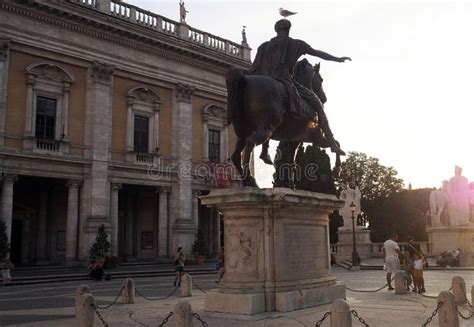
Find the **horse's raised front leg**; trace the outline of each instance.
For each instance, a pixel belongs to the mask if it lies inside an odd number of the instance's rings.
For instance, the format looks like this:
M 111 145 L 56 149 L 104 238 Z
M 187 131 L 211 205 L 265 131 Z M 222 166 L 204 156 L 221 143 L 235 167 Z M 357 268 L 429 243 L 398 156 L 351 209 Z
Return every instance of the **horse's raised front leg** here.
M 268 152 L 269 144 L 269 140 L 268 140 L 263 143 L 262 144 L 262 150 L 260 155 L 260 159 L 262 159 L 266 164 L 273 165 L 273 161 L 272 161 Z
M 256 145 L 263 143 L 269 139 L 273 131 L 271 130 L 259 129 L 246 139 L 244 151 L 243 166 L 243 185 L 246 186 L 258 187 L 254 177 L 251 174 L 249 165 L 250 161 L 250 157 L 253 150 Z
M 241 176 L 243 175 L 242 162 L 242 152 L 245 146 L 245 139 L 243 138 L 238 138 L 237 142 L 236 143 L 234 151 L 231 157 L 231 159 L 238 172 Z

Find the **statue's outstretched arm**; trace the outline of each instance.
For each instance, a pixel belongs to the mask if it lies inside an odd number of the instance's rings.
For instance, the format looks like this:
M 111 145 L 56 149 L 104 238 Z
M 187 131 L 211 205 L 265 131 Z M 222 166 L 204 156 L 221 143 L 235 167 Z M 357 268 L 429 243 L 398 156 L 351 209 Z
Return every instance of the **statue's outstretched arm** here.
M 308 52 L 309 55 L 312 55 L 320 58 L 325 60 L 339 62 L 343 62 L 346 60 L 351 60 L 351 58 L 347 57 L 336 57 L 329 54 L 325 52 L 311 48 L 310 49 Z

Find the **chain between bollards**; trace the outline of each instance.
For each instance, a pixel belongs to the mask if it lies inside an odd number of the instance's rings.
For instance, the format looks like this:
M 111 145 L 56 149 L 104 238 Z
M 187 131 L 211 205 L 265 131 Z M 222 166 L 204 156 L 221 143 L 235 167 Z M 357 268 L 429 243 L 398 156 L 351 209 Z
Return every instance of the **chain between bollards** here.
M 205 291 L 200 287 L 199 286 L 194 280 L 193 278 L 192 281 L 193 285 L 195 285 L 198 290 L 199 290 L 203 293 L 206 293 L 206 291 Z
M 422 327 L 426 327 L 433 319 L 438 313 L 439 309 L 441 308 L 444 303 L 443 302 L 439 302 L 437 306 L 431 315 L 422 326 Z
M 122 293 L 124 288 L 126 287 L 124 286 L 123 285 L 115 299 L 109 304 L 102 307 L 103 306 L 97 306 L 98 309 L 104 310 L 109 308 L 116 303 Z
M 474 312 L 470 312 L 468 316 L 464 316 L 462 312 L 461 312 L 458 307 L 458 314 L 462 319 L 467 320 L 471 319 L 474 315 Z
M 365 327 L 369 327 L 369 326 L 362 317 L 359 316 L 356 310 L 351 310 L 352 315 L 358 319 L 360 323 L 364 325 Z
M 320 327 L 326 318 L 328 318 L 331 314 L 331 312 L 329 311 L 327 312 L 326 312 L 320 320 L 316 322 L 315 327 Z
M 150 298 L 144 295 L 135 287 L 135 289 L 136 293 L 145 299 L 149 301 L 163 300 L 168 298 L 172 296 L 180 286 L 178 284 L 173 291 L 168 295 L 164 297 L 158 298 Z
M 379 288 L 374 290 L 358 290 L 350 288 L 346 285 L 345 286 L 346 289 L 353 292 L 368 293 L 373 293 L 378 292 L 382 290 L 388 286 L 388 283 L 386 283 L 386 284 Z M 391 282 L 395 279 L 395 275 L 393 278 L 392 276 Z
M 167 324 L 169 319 L 173 314 L 172 310 L 163 320 L 158 327 L 161 327 Z
M 91 303 L 91 306 L 94 310 L 97 316 L 104 326 L 104 327 L 108 327 L 108 324 L 103 317 L 100 312 L 99 309 L 95 303 Z
M 208 324 L 203 320 L 202 319 L 199 315 L 198 313 L 193 313 L 193 315 L 200 323 L 201 321 L 202 326 L 207 327 L 208 327 Z

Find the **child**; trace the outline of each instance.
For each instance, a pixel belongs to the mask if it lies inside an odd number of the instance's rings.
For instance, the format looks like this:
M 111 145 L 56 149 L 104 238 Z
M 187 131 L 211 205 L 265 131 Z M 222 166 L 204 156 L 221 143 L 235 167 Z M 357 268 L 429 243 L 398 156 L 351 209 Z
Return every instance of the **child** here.
M 413 272 L 413 277 L 415 289 L 418 293 L 424 293 L 425 291 L 424 287 L 423 268 L 426 263 L 426 261 L 419 253 L 415 253 L 414 267 Z
M 410 290 L 410 286 L 412 283 L 413 261 L 410 256 L 409 250 L 407 249 L 406 248 L 404 252 L 405 254 L 405 259 L 404 276 L 407 290 L 409 291 Z

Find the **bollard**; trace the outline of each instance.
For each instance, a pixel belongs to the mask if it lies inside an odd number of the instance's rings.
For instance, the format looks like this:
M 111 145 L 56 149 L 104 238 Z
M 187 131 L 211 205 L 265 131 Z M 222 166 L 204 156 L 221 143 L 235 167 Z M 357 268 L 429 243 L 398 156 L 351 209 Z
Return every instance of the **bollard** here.
M 90 293 L 84 293 L 78 297 L 78 304 L 76 304 L 77 310 L 76 319 L 77 317 L 77 327 L 95 327 L 95 310 L 94 312 L 95 301 L 93 295 Z
M 122 291 L 122 303 L 125 304 L 133 304 L 135 299 L 135 287 L 134 280 L 130 278 L 126 278 L 123 285 L 124 287 Z
M 352 320 L 350 308 L 346 301 L 342 299 L 336 299 L 332 304 L 330 308 L 331 313 L 330 320 L 330 327 L 352 327 Z
M 459 327 L 458 311 L 454 296 L 451 292 L 447 291 L 442 291 L 438 297 L 437 302 L 443 302 L 443 304 L 439 310 L 438 314 L 439 316 L 439 327 Z
M 182 276 L 181 281 L 181 297 L 191 297 L 192 295 L 192 277 L 188 274 L 186 274 Z
M 193 325 L 193 314 L 191 305 L 188 301 L 184 300 L 181 300 L 175 305 L 173 315 L 173 320 L 172 326 L 175 327 L 192 327 Z
M 451 290 L 457 303 L 467 303 L 466 286 L 464 279 L 460 276 L 453 276 L 452 281 Z
M 78 312 L 79 300 L 80 296 L 84 294 L 85 293 L 90 293 L 90 290 L 87 284 L 82 284 L 76 289 L 75 298 L 75 315 L 77 318 Z
M 408 293 L 407 289 L 406 288 L 406 283 L 404 275 L 404 272 L 400 271 L 397 271 L 395 275 L 395 294 L 404 294 Z
M 473 303 L 474 301 L 474 284 L 471 289 L 471 305 L 474 305 Z

